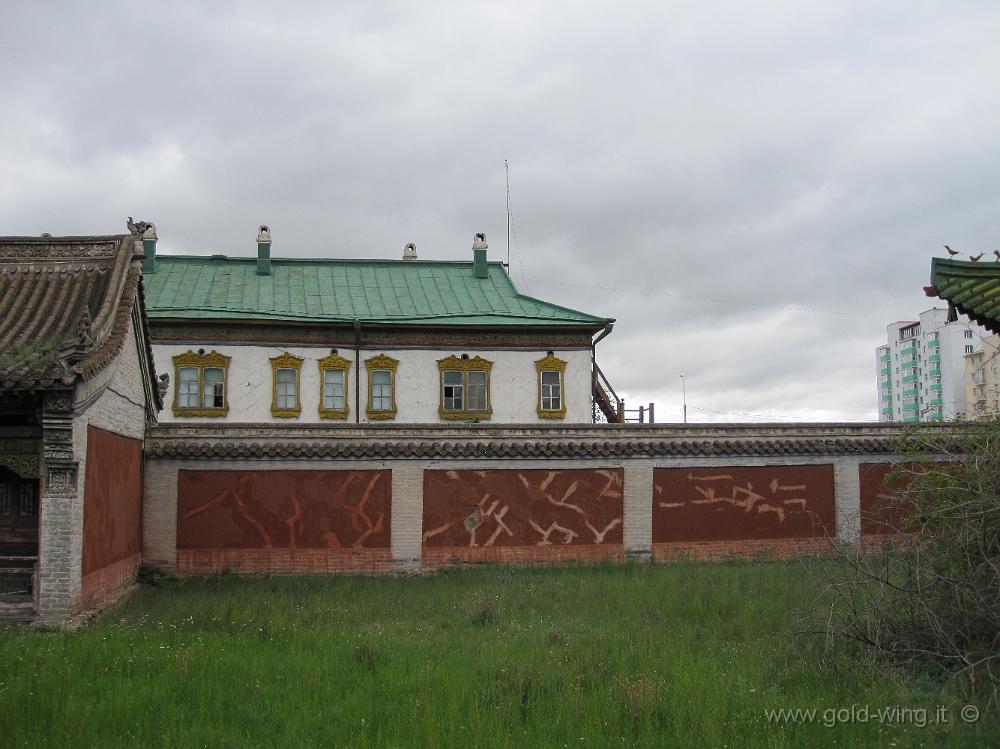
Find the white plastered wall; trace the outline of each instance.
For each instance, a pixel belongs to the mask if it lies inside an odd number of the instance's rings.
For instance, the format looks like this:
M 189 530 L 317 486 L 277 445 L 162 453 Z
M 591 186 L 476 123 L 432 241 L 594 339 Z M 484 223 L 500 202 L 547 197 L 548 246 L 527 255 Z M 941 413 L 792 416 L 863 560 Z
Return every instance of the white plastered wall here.
M 170 373 L 171 381 L 160 417 L 161 422 L 223 421 L 247 423 L 272 422 L 321 422 L 318 412 L 320 389 L 318 361 L 330 354 L 330 347 L 293 346 L 285 348 L 256 345 L 197 345 L 155 344 L 153 348 L 157 373 Z M 368 421 L 366 410 L 368 393 L 365 360 L 382 354 L 398 360 L 396 387 L 396 423 L 439 423 L 440 381 L 437 360 L 453 355 L 479 356 L 493 363 L 490 384 L 493 423 L 544 423 L 537 415 L 537 373 L 534 362 L 546 356 L 548 350 L 428 349 L 383 349 L 361 350 L 359 364 L 360 422 Z M 172 410 L 176 378 L 172 358 L 178 354 L 197 350 L 214 351 L 231 357 L 228 372 L 228 414 L 223 418 L 175 417 Z M 567 409 L 563 423 L 591 423 L 591 349 L 553 349 L 555 356 L 567 362 L 564 384 L 564 393 Z M 287 353 L 303 359 L 300 372 L 301 391 L 300 396 L 301 412 L 297 419 L 272 417 L 272 369 L 269 359 Z M 348 378 L 348 422 L 355 422 L 355 351 L 340 347 L 338 354 L 352 363 Z

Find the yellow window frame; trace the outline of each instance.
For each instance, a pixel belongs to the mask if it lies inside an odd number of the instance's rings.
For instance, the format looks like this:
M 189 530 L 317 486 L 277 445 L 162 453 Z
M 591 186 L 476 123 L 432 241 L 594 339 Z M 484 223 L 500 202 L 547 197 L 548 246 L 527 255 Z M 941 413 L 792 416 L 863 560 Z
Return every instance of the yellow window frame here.
M 453 355 L 437 361 L 439 369 L 439 417 L 444 420 L 467 420 L 471 419 L 488 420 L 492 417 L 491 372 L 493 363 L 478 356 L 471 358 L 462 358 Z M 463 376 L 463 404 L 467 406 L 468 402 L 468 373 L 474 371 L 486 372 L 486 410 L 471 410 L 466 407 L 462 411 L 450 410 L 445 410 L 444 401 L 444 375 L 446 371 L 460 371 Z
M 270 358 L 272 370 L 272 394 L 271 415 L 277 418 L 297 418 L 301 412 L 301 367 L 303 359 L 286 352 L 278 356 Z M 277 374 L 280 369 L 291 369 L 295 371 L 296 403 L 293 408 L 279 408 L 277 402 Z
M 225 417 L 228 413 L 229 408 L 228 399 L 228 368 L 232 358 L 213 350 L 207 353 L 203 351 L 197 353 L 189 349 L 187 352 L 173 356 L 172 361 L 174 368 L 174 396 L 172 410 L 175 417 Z M 201 405 L 204 401 L 204 372 L 205 368 L 221 368 L 223 372 L 223 407 L 205 407 Z M 194 407 L 179 406 L 179 387 L 180 381 L 179 372 L 180 368 L 197 368 L 199 372 L 198 385 L 198 406 Z
M 536 370 L 537 400 L 537 415 L 543 419 L 564 419 L 566 415 L 566 391 L 565 374 L 567 362 L 556 357 L 551 351 L 547 356 L 534 362 Z M 560 399 L 560 409 L 543 409 L 542 392 L 542 373 L 555 371 L 559 373 Z
M 396 390 L 397 370 L 399 362 L 383 354 L 380 354 L 365 361 L 367 375 L 368 389 L 366 413 L 369 419 L 378 421 L 395 419 L 397 413 Z M 372 403 L 372 375 L 374 371 L 389 371 L 391 375 L 391 409 L 374 410 Z
M 319 399 L 318 414 L 321 419 L 340 420 L 347 420 L 349 413 L 349 400 L 348 396 L 349 386 L 349 374 L 351 362 L 335 353 L 332 353 L 318 362 L 320 375 L 319 380 Z M 326 371 L 339 371 L 343 373 L 344 385 L 344 407 L 340 409 L 324 409 L 325 395 L 325 375 Z

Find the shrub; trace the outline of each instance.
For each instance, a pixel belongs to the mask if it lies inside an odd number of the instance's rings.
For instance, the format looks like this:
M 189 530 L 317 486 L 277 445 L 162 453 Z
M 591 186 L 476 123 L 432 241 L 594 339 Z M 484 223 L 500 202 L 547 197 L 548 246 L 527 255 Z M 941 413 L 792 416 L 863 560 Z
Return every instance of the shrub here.
M 904 509 L 902 521 L 915 532 L 887 536 L 878 551 L 846 553 L 851 574 L 832 583 L 834 597 L 828 623 L 829 632 L 852 638 L 900 662 L 921 662 L 966 679 L 969 686 L 984 682 L 996 690 L 1000 683 L 1000 420 L 918 430 L 908 433 L 897 449 L 909 459 L 891 472 L 888 482 L 894 487 L 896 507 Z

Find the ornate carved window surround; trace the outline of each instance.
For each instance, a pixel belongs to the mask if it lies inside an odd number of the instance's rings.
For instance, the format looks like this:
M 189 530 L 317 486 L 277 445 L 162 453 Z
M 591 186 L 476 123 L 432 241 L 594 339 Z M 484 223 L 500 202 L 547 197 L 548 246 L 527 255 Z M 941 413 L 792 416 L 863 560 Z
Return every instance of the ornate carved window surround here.
M 553 352 L 548 352 L 547 356 L 535 362 L 537 377 L 537 415 L 543 419 L 565 419 L 566 413 L 565 386 L 565 376 L 566 362 L 554 356 Z
M 173 414 L 178 417 L 225 417 L 228 412 L 228 369 L 231 358 L 213 350 L 207 353 L 202 350 L 198 353 L 190 350 L 171 358 L 174 368 L 174 383 Z M 197 382 L 196 393 L 185 393 L 189 402 L 191 395 L 195 395 L 196 406 L 188 405 L 181 405 L 181 394 L 182 383 L 181 371 L 193 369 L 197 370 Z M 209 384 L 213 389 L 211 396 L 212 402 L 208 406 L 209 395 L 206 391 L 206 370 L 217 370 L 221 370 L 221 383 L 216 380 L 214 371 L 209 373 Z M 195 382 L 185 377 L 184 386 L 189 387 Z M 221 405 L 215 405 L 219 396 L 218 390 L 221 385 Z
M 439 374 L 439 417 L 445 420 L 489 420 L 492 415 L 492 402 L 490 388 L 491 371 L 493 363 L 478 356 L 461 358 L 453 355 L 444 359 L 438 360 Z M 474 387 L 485 387 L 485 398 L 484 409 L 469 408 L 472 391 L 470 384 Z M 470 382 L 472 372 L 484 375 L 478 378 L 481 382 Z M 451 375 L 454 383 L 446 383 L 446 373 L 456 373 L 460 376 Z M 458 398 L 454 396 L 456 385 L 460 388 Z M 455 400 L 459 400 L 461 408 L 455 408 Z M 446 399 L 446 386 L 451 394 Z
M 348 391 L 349 373 L 352 362 L 334 353 L 318 361 L 320 375 L 319 386 L 320 390 L 318 412 L 320 419 L 341 420 L 346 420 L 349 414 Z M 334 373 L 333 378 L 341 377 L 343 404 L 341 408 L 327 408 L 327 372 Z
M 393 420 L 397 414 L 396 393 L 396 376 L 398 361 L 383 354 L 378 355 L 365 361 L 368 380 L 368 396 L 366 412 L 369 419 L 378 421 L 385 420 Z M 387 371 L 391 390 L 387 409 L 384 395 L 380 395 L 378 402 L 373 400 L 373 380 L 384 380 Z M 381 392 L 385 390 L 385 382 L 377 382 Z
M 300 379 L 302 359 L 286 352 L 278 356 L 270 358 L 272 370 L 272 401 L 271 410 L 272 416 L 279 418 L 297 418 L 301 412 L 301 394 Z M 294 404 L 287 403 L 288 393 L 284 392 L 279 393 L 279 372 L 294 372 L 291 382 L 280 382 L 284 391 L 290 383 L 294 385 Z M 281 378 L 287 378 L 288 374 L 280 374 Z

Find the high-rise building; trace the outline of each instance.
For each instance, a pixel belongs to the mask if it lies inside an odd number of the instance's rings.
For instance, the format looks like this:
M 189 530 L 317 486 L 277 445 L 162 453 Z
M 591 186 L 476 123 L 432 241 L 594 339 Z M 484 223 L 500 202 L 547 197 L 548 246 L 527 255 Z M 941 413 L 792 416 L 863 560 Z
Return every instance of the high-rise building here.
M 875 349 L 878 378 L 878 402 L 879 420 L 901 422 L 936 421 L 968 417 L 971 410 L 967 398 L 965 356 L 980 350 L 982 339 L 990 334 L 985 329 L 967 320 L 948 322 L 948 309 L 933 308 L 920 313 L 918 321 L 900 321 L 887 326 L 887 343 Z
M 965 356 L 965 370 L 967 397 L 969 408 L 969 418 L 979 420 L 989 418 L 1000 414 L 1000 335 L 995 334 L 983 339 L 981 349 Z

